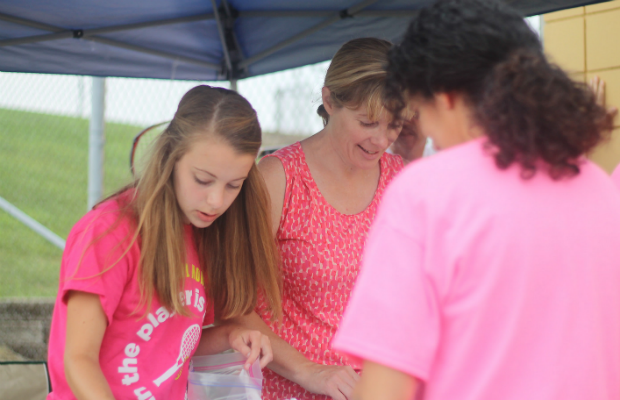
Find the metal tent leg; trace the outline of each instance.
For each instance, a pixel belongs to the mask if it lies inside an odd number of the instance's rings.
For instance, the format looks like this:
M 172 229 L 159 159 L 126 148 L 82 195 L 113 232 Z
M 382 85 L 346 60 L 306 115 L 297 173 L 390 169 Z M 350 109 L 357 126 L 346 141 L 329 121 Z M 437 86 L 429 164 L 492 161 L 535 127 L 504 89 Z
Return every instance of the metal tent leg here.
M 102 198 L 103 191 L 104 155 L 105 134 L 104 132 L 105 96 L 105 78 L 99 77 L 92 77 L 92 109 L 89 127 L 89 151 L 88 174 L 88 211 Z

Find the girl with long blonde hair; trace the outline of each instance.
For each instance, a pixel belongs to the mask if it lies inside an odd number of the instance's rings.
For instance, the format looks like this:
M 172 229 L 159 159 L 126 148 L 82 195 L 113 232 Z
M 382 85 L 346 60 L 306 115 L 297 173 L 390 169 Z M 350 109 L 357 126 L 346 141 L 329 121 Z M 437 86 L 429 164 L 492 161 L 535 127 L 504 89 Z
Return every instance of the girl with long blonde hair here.
M 232 348 L 247 355 L 247 367 L 262 354 L 261 366 L 265 366 L 272 358 L 269 340 L 261 334 L 226 321 L 250 312 L 255 308 L 259 294 L 267 300 L 276 317 L 280 315 L 280 293 L 277 269 L 277 251 L 271 232 L 268 195 L 254 161 L 261 143 L 261 131 L 256 114 L 247 100 L 234 91 L 199 85 L 184 95 L 170 124 L 158 138 L 141 174 L 132 183 L 96 206 L 75 225 L 68 238 L 62 261 L 59 288 L 50 335 L 49 364 L 53 390 L 47 399 L 183 399 L 185 394 L 189 359 L 194 354 L 212 354 Z M 220 322 L 204 331 L 215 320 Z

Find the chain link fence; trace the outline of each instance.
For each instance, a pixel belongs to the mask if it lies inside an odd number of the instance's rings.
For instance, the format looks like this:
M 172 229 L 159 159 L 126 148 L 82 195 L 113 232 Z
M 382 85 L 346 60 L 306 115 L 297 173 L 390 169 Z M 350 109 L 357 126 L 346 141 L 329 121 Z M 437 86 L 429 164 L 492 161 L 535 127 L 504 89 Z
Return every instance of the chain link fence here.
M 92 77 L 0 72 L 0 203 L 4 200 L 65 240 L 73 224 L 87 211 L 89 130 Z M 104 197 L 130 182 L 129 156 L 133 137 L 145 128 L 171 119 L 183 94 L 192 87 L 202 83 L 229 88 L 230 82 L 204 82 L 144 79 L 106 78 L 105 122 Z M 329 62 L 317 64 L 237 81 L 238 91 L 248 99 L 257 111 L 264 133 L 263 147 L 269 150 L 292 143 L 321 130 L 322 122 L 315 112 L 321 100 L 321 88 Z M 0 207 L 0 298 L 54 297 L 57 291 L 58 273 L 62 251 Z M 528 23 L 540 34 L 544 31 L 540 17 L 528 17 Z
M 75 222 L 87 211 L 89 124 L 91 109 L 92 77 L 10 73 L 0 73 L 0 198 L 53 232 L 64 240 Z M 148 126 L 170 120 L 183 94 L 200 83 L 229 88 L 230 82 L 169 81 L 148 79 L 105 78 L 105 122 L 104 197 L 131 181 L 129 158 L 133 137 Z M 238 81 L 238 91 L 250 101 L 258 113 L 264 134 L 263 147 L 270 149 L 292 143 L 321 130 L 322 122 L 315 112 L 320 101 L 322 84 L 328 62 Z M 7 212 L 0 208 L 0 298 L 52 297 L 56 295 L 62 251 Z
M 71 227 L 87 212 L 88 188 L 89 122 L 92 108 L 92 93 L 93 81 L 92 77 L 10 73 L 0 72 L 0 360 L 46 359 L 51 313 L 57 289 L 62 250 L 20 221 L 6 210 L 14 209 L 46 228 L 61 242 L 66 239 Z M 105 78 L 105 137 L 103 171 L 103 197 L 110 194 L 131 181 L 129 157 L 134 136 L 148 127 L 171 119 L 182 96 L 187 90 L 202 83 L 229 88 L 230 82 L 207 82 L 142 79 Z M 328 62 L 238 81 L 237 90 L 248 99 L 257 111 L 263 130 L 263 147 L 267 151 L 295 142 L 320 130 L 323 123 L 315 112 L 321 100 L 321 89 Z M 528 21 L 539 34 L 543 32 L 541 20 L 535 16 Z M 160 128 L 148 133 L 151 138 Z

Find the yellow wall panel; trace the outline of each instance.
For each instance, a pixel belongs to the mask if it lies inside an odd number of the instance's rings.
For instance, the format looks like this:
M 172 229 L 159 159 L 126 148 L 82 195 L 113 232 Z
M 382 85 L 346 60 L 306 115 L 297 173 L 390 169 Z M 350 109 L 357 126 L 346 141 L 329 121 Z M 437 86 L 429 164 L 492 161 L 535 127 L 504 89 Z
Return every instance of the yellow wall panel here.
M 554 22 L 544 26 L 544 43 L 545 51 L 551 60 L 559 65 L 569 73 L 581 72 L 585 71 L 585 53 L 584 22 L 583 18 L 574 18 Z
M 618 40 L 620 37 L 620 9 L 594 14 L 586 15 L 586 35 L 587 57 L 587 68 L 589 71 L 616 67 L 620 67 L 620 49 L 618 45 Z
M 554 21 L 559 19 L 572 18 L 570 17 L 580 16 L 584 14 L 584 7 L 578 7 L 570 9 L 544 14 L 544 21 L 547 22 Z
M 613 0 L 615 1 L 610 1 L 598 4 L 587 6 L 585 7 L 585 11 L 586 13 L 590 13 L 604 11 L 617 8 L 620 8 L 620 0 Z
M 587 81 L 596 74 L 606 82 L 607 94 L 607 106 L 615 106 L 620 108 L 620 46 L 616 44 L 620 39 L 620 0 L 616 0 L 591 6 L 581 7 L 545 15 L 544 39 L 545 51 L 552 61 L 556 62 L 570 74 L 571 78 L 577 81 Z M 612 134 L 610 140 L 602 143 L 589 154 L 590 158 L 610 174 L 620 162 L 620 116 L 616 118 L 615 125 L 619 127 Z
M 586 83 L 586 74 L 584 73 L 571 73 L 569 75 L 572 80 L 583 83 Z

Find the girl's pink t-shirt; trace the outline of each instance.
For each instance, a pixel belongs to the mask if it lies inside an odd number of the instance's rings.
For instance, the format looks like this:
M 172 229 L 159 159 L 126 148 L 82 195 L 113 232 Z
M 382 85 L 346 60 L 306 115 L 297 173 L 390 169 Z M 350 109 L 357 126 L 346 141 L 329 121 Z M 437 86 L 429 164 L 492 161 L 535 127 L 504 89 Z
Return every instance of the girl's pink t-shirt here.
M 102 342 L 99 358 L 101 369 L 116 399 L 157 400 L 185 398 L 189 359 L 194 352 L 200 339 L 203 325 L 213 323 L 213 314 L 205 293 L 204 278 L 193 242 L 192 228 L 188 225 L 185 230 L 187 261 L 185 268 L 185 288 L 179 295 L 193 316 L 182 317 L 163 306 L 154 297 L 148 313 L 143 316 L 145 309 L 137 309 L 140 298 L 137 268 L 140 255 L 139 243 L 135 243 L 124 253 L 134 230 L 128 217 L 117 221 L 119 206 L 116 200 L 109 200 L 88 213 L 74 226 L 68 237 L 61 265 L 59 289 L 53 316 L 49 344 L 49 362 L 52 390 L 47 400 L 69 400 L 75 398 L 65 378 L 63 358 L 65 346 L 67 315 L 67 292 L 74 290 L 98 295 L 108 323 Z
M 618 400 L 620 395 L 620 193 L 601 169 L 583 158 L 577 177 L 554 181 L 542 170 L 531 179 L 522 179 L 518 165 L 500 171 L 479 138 L 408 166 L 388 188 L 368 238 L 360 276 L 334 342 L 334 349 L 414 375 L 423 383 L 418 399 L 500 400 Z
M 612 174 L 611 176 L 613 181 L 616 183 L 619 188 L 620 188 L 620 165 L 616 167 L 616 168 Z

